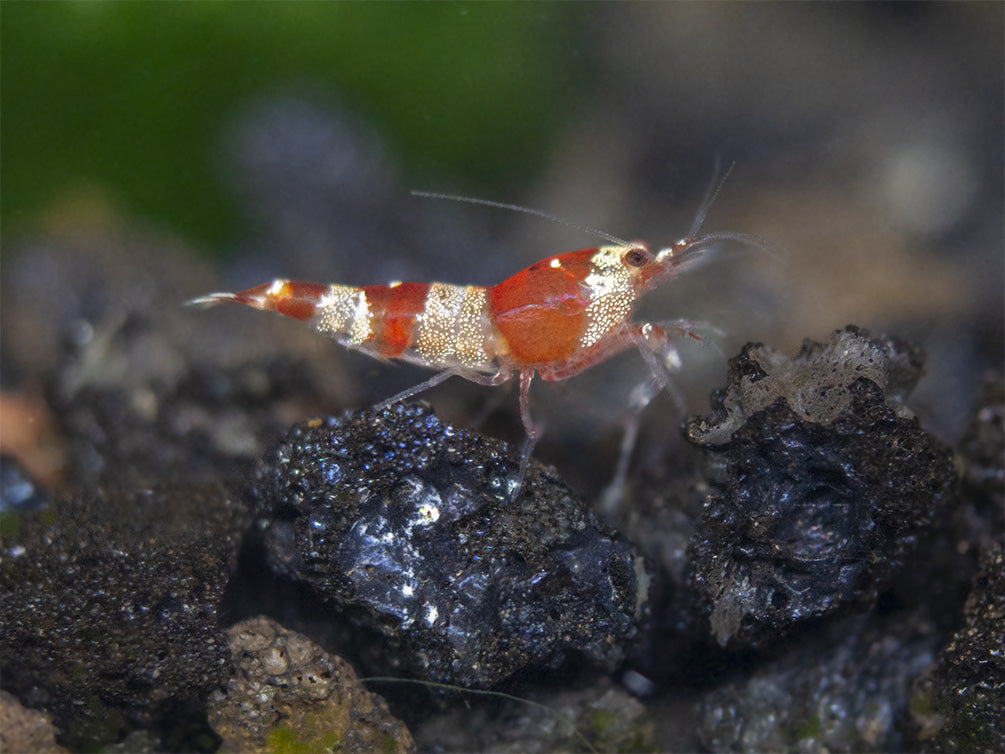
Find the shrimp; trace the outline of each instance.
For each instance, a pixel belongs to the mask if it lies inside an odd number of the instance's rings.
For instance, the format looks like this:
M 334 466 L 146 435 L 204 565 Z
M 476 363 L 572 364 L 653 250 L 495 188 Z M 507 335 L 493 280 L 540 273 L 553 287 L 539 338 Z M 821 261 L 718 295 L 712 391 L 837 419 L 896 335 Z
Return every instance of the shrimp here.
M 557 254 L 544 258 L 493 286 L 459 285 L 436 282 L 396 282 L 358 287 L 278 279 L 238 292 L 211 293 L 188 302 L 203 307 L 231 301 L 297 319 L 344 346 L 383 359 L 397 359 L 440 371 L 430 378 L 376 405 L 377 410 L 415 395 L 457 376 L 482 385 L 500 385 L 518 375 L 520 413 L 525 435 L 513 497 L 519 493 L 530 458 L 541 432 L 530 413 L 529 392 L 534 375 L 551 382 L 570 378 L 626 349 L 637 348 L 649 366 L 653 376 L 632 395 L 637 414 L 660 390 L 670 388 L 666 365 L 673 352 L 671 334 L 699 338 L 680 322 L 632 322 L 634 306 L 645 293 L 676 278 L 719 241 L 759 242 L 743 234 L 725 233 L 697 234 L 703 212 L 690 236 L 654 253 L 644 241 L 624 241 L 601 233 L 611 244 Z M 629 426 L 616 474 L 623 479 L 635 437 Z M 470 198 L 471 202 L 542 214 L 534 210 Z

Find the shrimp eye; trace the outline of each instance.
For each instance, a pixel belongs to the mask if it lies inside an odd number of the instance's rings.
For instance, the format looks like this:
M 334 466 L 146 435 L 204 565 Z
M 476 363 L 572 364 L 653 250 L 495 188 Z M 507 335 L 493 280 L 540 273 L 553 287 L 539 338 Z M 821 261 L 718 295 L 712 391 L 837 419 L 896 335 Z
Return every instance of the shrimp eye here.
M 622 259 L 624 263 L 631 267 L 639 268 L 648 264 L 651 259 L 650 253 L 645 248 L 634 247 L 626 251 L 623 255 Z

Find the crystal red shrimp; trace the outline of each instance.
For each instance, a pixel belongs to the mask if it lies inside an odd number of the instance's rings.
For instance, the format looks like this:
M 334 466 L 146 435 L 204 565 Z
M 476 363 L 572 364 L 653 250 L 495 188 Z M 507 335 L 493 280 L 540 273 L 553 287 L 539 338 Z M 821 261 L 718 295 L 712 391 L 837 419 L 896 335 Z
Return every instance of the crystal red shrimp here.
M 382 407 L 414 395 L 456 375 L 483 385 L 499 385 L 519 374 L 521 416 L 526 435 L 515 491 L 519 491 L 539 430 L 529 415 L 529 388 L 535 373 L 547 382 L 567 379 L 632 346 L 638 348 L 654 373 L 643 399 L 643 406 L 666 384 L 663 362 L 656 356 L 671 351 L 668 331 L 690 333 L 676 325 L 633 322 L 630 315 L 643 293 L 673 279 L 716 240 L 749 240 L 737 234 L 714 233 L 686 238 L 654 254 L 644 241 L 622 242 L 549 256 L 493 286 L 403 282 L 356 287 L 279 279 L 235 293 L 213 293 L 189 302 L 200 306 L 232 301 L 301 320 L 345 346 L 381 358 L 398 359 L 441 371 L 431 378 L 377 405 Z

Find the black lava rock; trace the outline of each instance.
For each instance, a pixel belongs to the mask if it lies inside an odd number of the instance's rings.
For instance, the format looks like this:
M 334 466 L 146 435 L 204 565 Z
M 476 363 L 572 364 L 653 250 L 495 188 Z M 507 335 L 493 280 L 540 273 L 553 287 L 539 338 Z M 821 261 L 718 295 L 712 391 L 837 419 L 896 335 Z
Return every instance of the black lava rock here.
M 1001 533 L 1005 528 L 1005 377 L 999 374 L 996 378 L 986 383 L 969 424 L 959 445 L 959 453 L 964 465 L 963 478 L 965 496 L 974 502 L 976 511 L 974 517 L 978 531 L 967 539 L 980 542 L 985 549 L 993 542 L 1001 542 Z
M 924 630 L 925 620 L 881 622 L 871 616 L 855 616 L 833 623 L 821 632 L 804 633 L 780 652 L 703 695 L 695 705 L 696 730 L 701 750 L 712 752 L 820 751 L 847 752 L 905 751 L 905 743 L 900 718 L 910 696 L 913 677 L 933 658 L 938 643 Z
M 213 737 L 198 711 L 210 691 L 227 680 L 229 655 L 226 640 L 217 624 L 216 608 L 235 562 L 240 536 L 248 521 L 244 507 L 217 484 L 164 487 L 126 493 L 101 489 L 62 501 L 34 514 L 5 515 L 0 550 L 0 663 L 3 667 L 2 684 L 25 704 L 49 712 L 60 731 L 60 742 L 74 749 L 117 741 L 132 727 L 162 730 L 164 749 L 190 748 L 200 735 Z
M 635 633 L 646 604 L 648 579 L 642 558 L 626 540 L 601 525 L 559 480 L 532 462 L 519 495 L 511 500 L 517 465 L 506 445 L 447 426 L 425 406 L 412 404 L 318 421 L 294 428 L 263 467 L 257 492 L 269 555 L 276 570 L 303 582 L 388 638 L 387 664 L 405 667 L 425 679 L 489 688 L 527 667 L 560 662 L 568 651 L 580 652 L 593 661 L 614 664 L 622 655 L 621 645 Z
M 921 730 L 917 736 L 920 749 L 928 751 L 1005 751 L 1005 632 L 1005 561 L 1000 543 L 996 544 L 983 554 L 973 590 L 966 604 L 964 623 L 944 648 L 935 667 L 918 680 L 910 709 Z
M 756 644 L 784 633 L 803 621 L 831 614 L 852 604 L 871 604 L 893 571 L 947 500 L 957 481 L 949 450 L 923 430 L 900 402 L 920 376 L 921 356 L 916 350 L 892 340 L 872 339 L 864 332 L 852 327 L 836 332 L 827 344 L 808 342 L 791 361 L 760 345 L 748 344 L 732 362 L 728 388 L 715 396 L 711 417 L 689 421 L 688 438 L 707 448 L 712 487 L 690 546 L 691 579 L 704 603 L 714 636 L 724 645 L 733 637 L 741 644 Z

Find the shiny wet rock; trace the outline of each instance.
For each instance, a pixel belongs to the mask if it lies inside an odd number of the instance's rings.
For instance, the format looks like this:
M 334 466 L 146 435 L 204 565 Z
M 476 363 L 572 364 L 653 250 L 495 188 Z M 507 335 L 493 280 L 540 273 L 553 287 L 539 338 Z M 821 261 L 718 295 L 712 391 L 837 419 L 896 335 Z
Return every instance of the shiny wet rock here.
M 648 582 L 642 558 L 625 538 L 601 525 L 561 481 L 533 462 L 518 497 L 511 499 L 518 464 L 507 445 L 450 427 L 423 405 L 396 405 L 384 410 L 351 414 L 295 427 L 261 468 L 256 496 L 269 559 L 275 571 L 306 583 L 356 621 L 385 635 L 388 666 L 404 668 L 425 679 L 482 687 L 493 686 L 523 669 L 558 664 L 571 652 L 608 667 L 618 662 L 645 612 Z

